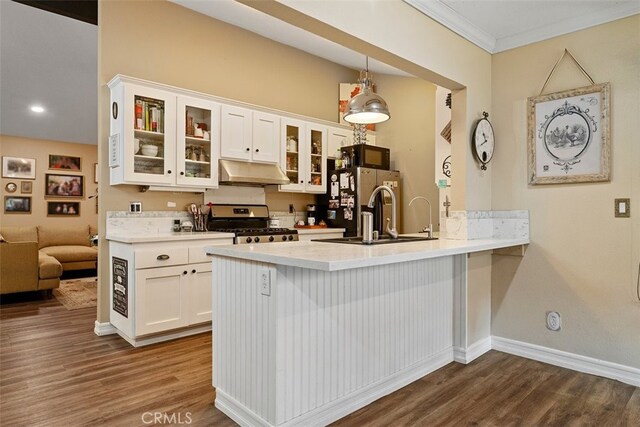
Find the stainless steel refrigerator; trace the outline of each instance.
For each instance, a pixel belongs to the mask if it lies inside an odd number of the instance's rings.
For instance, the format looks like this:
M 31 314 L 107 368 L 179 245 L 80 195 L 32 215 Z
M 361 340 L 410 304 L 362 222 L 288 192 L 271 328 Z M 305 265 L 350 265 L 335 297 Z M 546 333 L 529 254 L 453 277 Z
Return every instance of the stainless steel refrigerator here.
M 322 198 L 323 210 L 326 209 L 326 221 L 329 227 L 335 227 L 346 228 L 345 237 L 358 236 L 362 235 L 361 226 L 362 218 L 362 212 L 374 212 L 374 228 L 382 235 L 386 228 L 386 219 L 391 217 L 392 207 L 391 198 L 386 191 L 380 192 L 376 198 L 376 202 L 373 210 L 367 207 L 370 196 L 375 188 L 380 185 L 387 185 L 392 188 L 396 199 L 396 214 L 397 228 L 401 231 L 401 172 L 359 167 L 332 170 L 328 171 L 328 185 L 326 195 Z

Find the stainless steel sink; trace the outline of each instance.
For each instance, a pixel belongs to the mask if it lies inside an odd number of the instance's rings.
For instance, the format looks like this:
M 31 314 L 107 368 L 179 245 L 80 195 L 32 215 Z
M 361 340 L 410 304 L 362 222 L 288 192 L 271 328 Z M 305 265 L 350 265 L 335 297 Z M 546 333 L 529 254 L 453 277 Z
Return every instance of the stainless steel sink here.
M 376 240 L 375 240 L 370 243 L 362 243 L 362 236 L 352 237 L 348 237 L 329 239 L 317 240 L 313 240 L 317 242 L 336 243 L 348 244 L 363 245 L 371 246 L 369 245 L 392 244 L 396 243 L 413 242 L 420 241 L 437 240 L 437 238 L 433 237 L 400 236 L 396 239 L 391 239 L 389 236 L 385 235 Z

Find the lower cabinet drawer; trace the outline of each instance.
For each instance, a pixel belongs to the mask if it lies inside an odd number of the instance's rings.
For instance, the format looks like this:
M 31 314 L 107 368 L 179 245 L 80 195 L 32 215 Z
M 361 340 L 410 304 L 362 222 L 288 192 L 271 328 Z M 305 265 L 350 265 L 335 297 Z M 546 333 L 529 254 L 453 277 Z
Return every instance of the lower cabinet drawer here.
M 165 249 L 160 248 L 146 249 L 139 249 L 135 250 L 135 265 L 136 269 L 141 269 L 145 268 L 171 266 L 184 264 L 188 264 L 189 252 L 189 247 L 186 246 L 182 247 L 176 247 Z

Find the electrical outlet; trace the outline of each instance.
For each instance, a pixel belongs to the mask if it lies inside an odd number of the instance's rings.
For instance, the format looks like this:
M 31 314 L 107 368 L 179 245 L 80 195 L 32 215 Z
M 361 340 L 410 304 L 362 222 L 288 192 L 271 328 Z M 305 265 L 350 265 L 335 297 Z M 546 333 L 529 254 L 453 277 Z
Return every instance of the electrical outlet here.
M 130 202 L 129 208 L 129 212 L 132 213 L 141 213 L 142 211 L 142 203 L 140 202 Z
M 293 204 L 289 204 L 289 213 L 294 213 L 294 206 Z
M 266 269 L 263 269 L 260 273 L 260 280 L 261 294 L 266 296 L 270 296 L 271 290 L 270 270 Z
M 551 330 L 552 331 L 559 331 L 561 328 L 561 318 L 559 313 L 554 311 L 548 311 L 550 312 L 546 312 L 546 323 L 547 329 Z

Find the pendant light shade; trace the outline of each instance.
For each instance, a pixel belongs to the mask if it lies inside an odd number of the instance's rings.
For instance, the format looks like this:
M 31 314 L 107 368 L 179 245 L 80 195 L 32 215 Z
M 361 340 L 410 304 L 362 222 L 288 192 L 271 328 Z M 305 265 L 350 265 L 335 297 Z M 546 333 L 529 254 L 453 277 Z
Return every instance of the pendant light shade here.
M 368 71 L 368 56 L 367 59 L 367 70 L 361 71 L 360 78 L 361 92 L 352 98 L 348 102 L 345 114 L 343 118 L 347 122 L 355 124 L 371 124 L 383 122 L 390 118 L 390 113 L 386 101 L 372 90 L 372 84 L 370 75 Z

